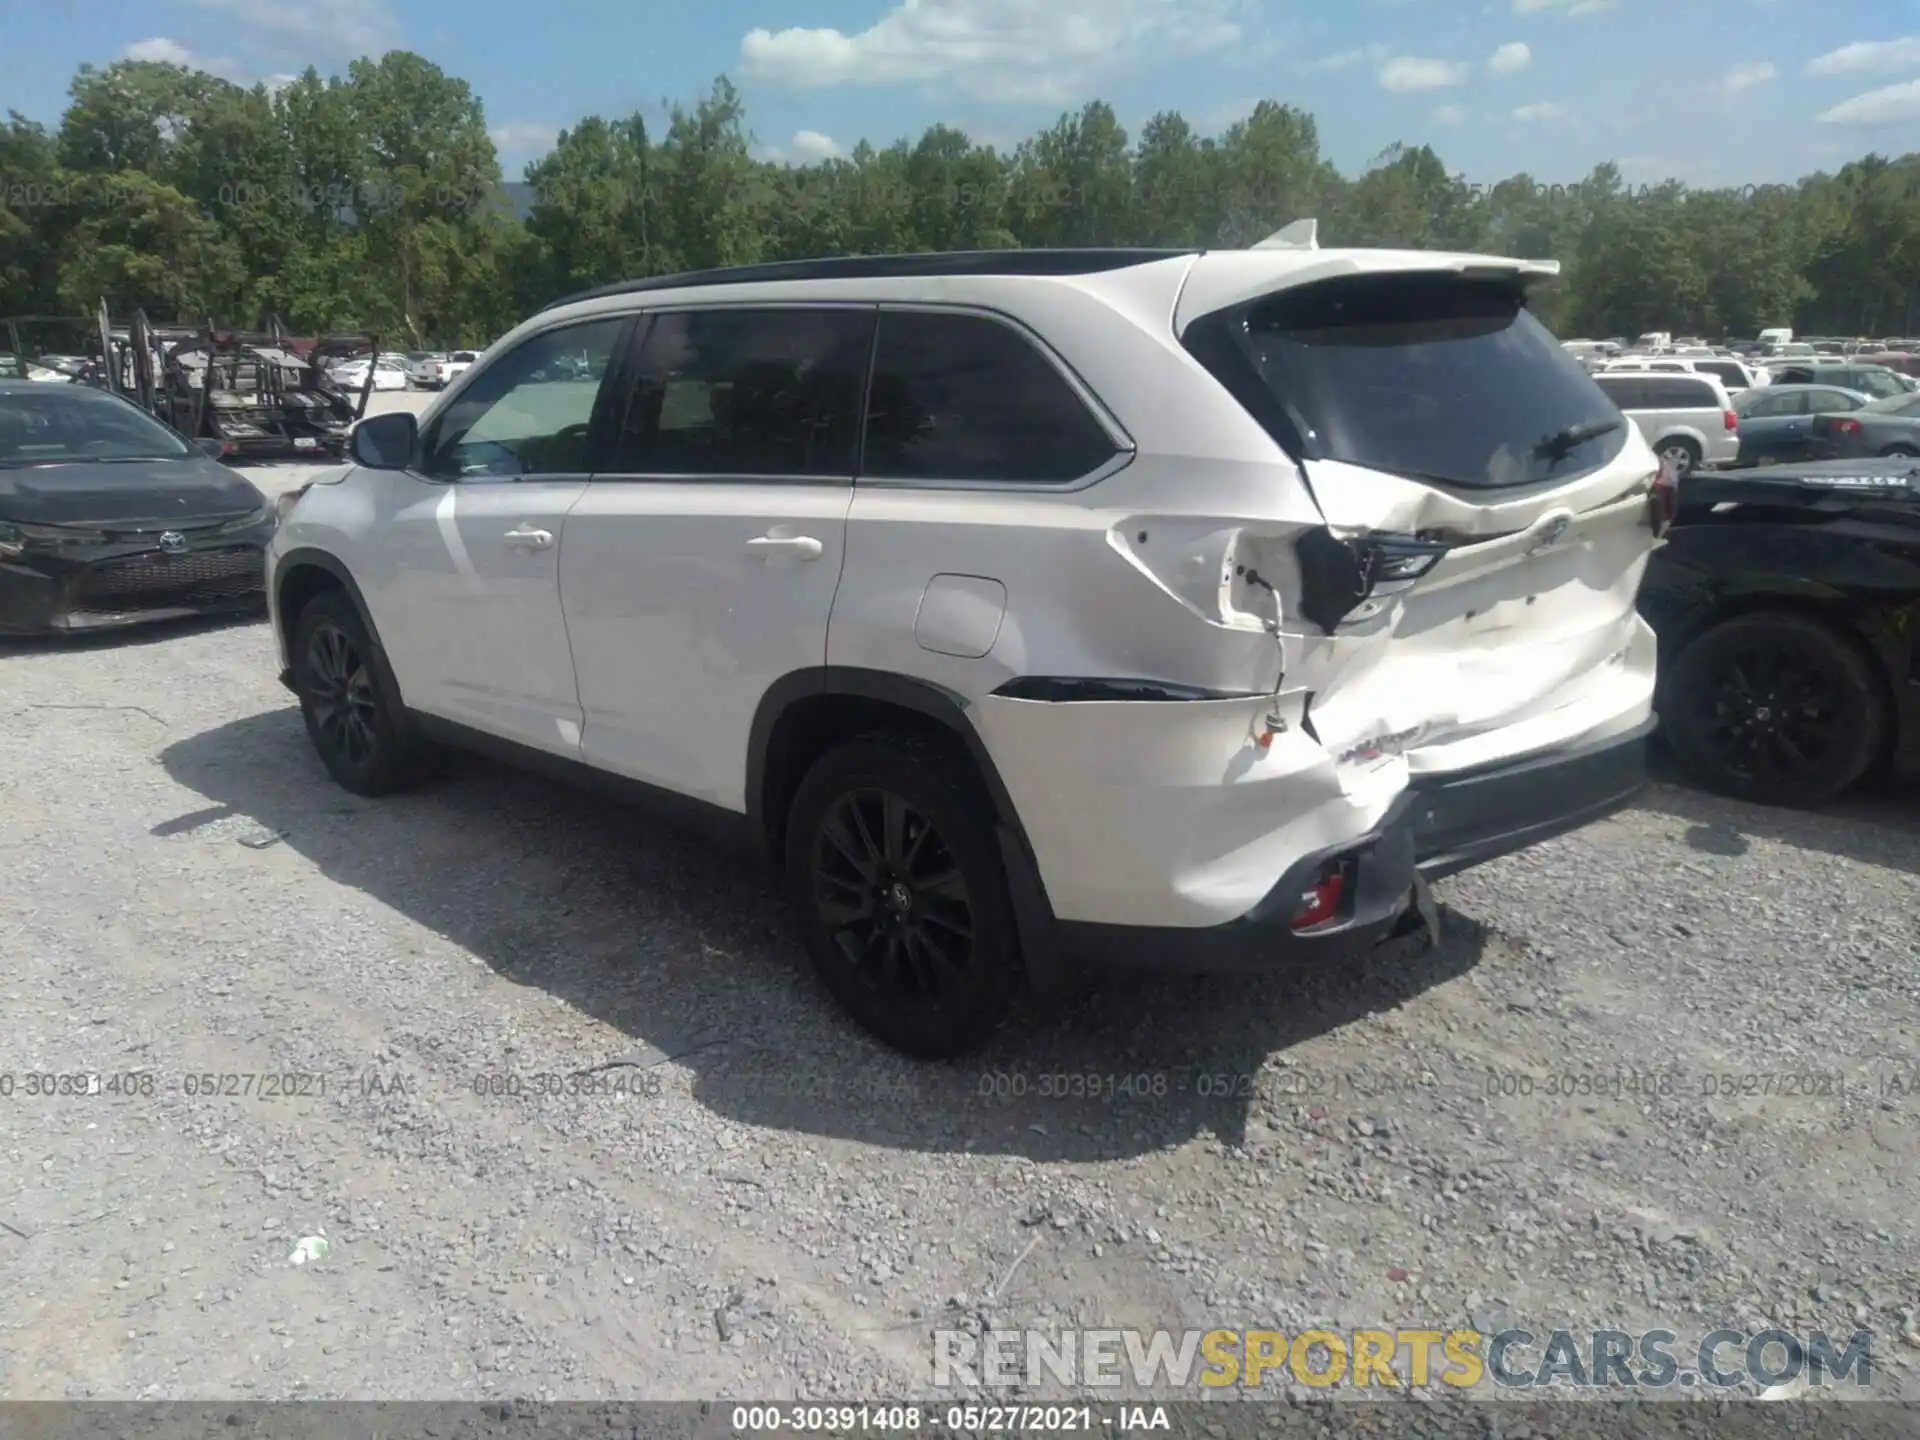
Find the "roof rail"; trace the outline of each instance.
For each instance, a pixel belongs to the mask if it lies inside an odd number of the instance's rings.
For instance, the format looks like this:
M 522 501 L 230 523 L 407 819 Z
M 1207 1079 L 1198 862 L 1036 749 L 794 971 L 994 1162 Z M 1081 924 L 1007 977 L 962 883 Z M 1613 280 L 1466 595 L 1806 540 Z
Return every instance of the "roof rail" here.
M 834 257 L 710 269 L 617 282 L 564 297 L 542 307 L 542 312 L 586 300 L 649 291 L 725 285 L 816 280 L 941 277 L 948 276 L 1062 276 L 1091 274 L 1201 253 L 1200 247 L 1182 248 L 1096 248 L 1010 249 Z

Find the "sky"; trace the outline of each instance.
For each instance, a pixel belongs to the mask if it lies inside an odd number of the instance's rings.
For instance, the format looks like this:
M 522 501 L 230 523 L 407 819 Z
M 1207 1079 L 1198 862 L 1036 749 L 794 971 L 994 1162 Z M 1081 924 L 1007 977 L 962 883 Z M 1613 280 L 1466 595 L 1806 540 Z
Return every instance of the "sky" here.
M 1325 154 L 1352 175 L 1393 142 L 1432 143 L 1452 170 L 1486 183 L 1523 170 L 1546 182 L 1570 182 L 1610 158 L 1634 185 L 1672 177 L 1700 186 L 1783 181 L 1866 154 L 1920 150 L 1920 4 L 1913 0 L 1400 0 L 650 0 L 0 0 L 0 105 L 54 125 L 76 66 L 128 56 L 191 63 L 247 83 L 316 67 L 331 74 L 357 55 L 410 48 L 475 87 L 510 180 L 583 115 L 663 114 L 667 102 L 694 100 L 722 73 L 739 85 L 760 155 L 800 162 L 849 151 L 862 137 L 882 145 L 941 121 L 1005 148 L 1094 97 L 1109 101 L 1131 133 L 1158 111 L 1177 108 L 1206 133 L 1218 133 L 1266 97 L 1296 104 L 1317 117 Z

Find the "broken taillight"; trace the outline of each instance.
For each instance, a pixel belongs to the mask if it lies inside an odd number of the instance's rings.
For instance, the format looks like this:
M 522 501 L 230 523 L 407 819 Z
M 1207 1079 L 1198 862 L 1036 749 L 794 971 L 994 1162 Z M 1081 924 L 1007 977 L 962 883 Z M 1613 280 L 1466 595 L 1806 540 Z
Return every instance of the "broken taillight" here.
M 1649 524 L 1655 538 L 1662 538 L 1671 528 L 1678 514 L 1678 481 L 1671 466 L 1664 460 L 1652 480 L 1648 500 Z
M 1347 892 L 1348 868 L 1345 862 L 1333 862 L 1322 869 L 1314 881 L 1304 889 L 1300 897 L 1300 903 L 1291 920 L 1291 929 L 1296 932 L 1310 930 L 1324 925 L 1338 917 Z

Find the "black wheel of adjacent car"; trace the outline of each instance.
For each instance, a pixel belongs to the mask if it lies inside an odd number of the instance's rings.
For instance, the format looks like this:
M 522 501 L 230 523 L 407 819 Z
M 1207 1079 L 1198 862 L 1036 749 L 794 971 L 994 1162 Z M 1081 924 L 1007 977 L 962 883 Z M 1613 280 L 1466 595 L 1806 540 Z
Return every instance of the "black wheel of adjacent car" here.
M 888 1045 L 919 1058 L 949 1058 L 977 1047 L 1010 1016 L 1024 981 L 1014 921 L 989 812 L 967 767 L 938 746 L 917 738 L 880 736 L 858 740 L 823 757 L 803 780 L 791 809 L 786 835 L 787 886 L 808 952 L 825 986 L 860 1023 Z
M 1858 781 L 1879 756 L 1890 719 L 1886 695 L 1870 656 L 1851 638 L 1813 616 L 1784 610 L 1736 616 L 1711 627 L 1682 648 L 1663 684 L 1662 725 L 1675 752 L 1692 777 L 1711 790 L 1770 805 L 1814 806 L 1835 798 Z
M 1659 457 L 1668 463 L 1673 474 L 1677 477 L 1686 475 L 1699 465 L 1702 455 L 1694 442 L 1683 437 L 1669 437 L 1661 442 L 1658 452 Z
M 420 779 L 419 747 L 405 733 L 395 704 L 381 682 L 370 637 L 351 600 L 338 590 L 320 593 L 301 610 L 295 622 L 291 655 L 295 684 L 310 741 L 336 782 L 356 794 L 375 796 L 392 792 Z
M 1885 448 L 1879 453 L 1883 458 L 1911 458 L 1920 457 L 1920 450 L 1903 444 L 1895 444 Z

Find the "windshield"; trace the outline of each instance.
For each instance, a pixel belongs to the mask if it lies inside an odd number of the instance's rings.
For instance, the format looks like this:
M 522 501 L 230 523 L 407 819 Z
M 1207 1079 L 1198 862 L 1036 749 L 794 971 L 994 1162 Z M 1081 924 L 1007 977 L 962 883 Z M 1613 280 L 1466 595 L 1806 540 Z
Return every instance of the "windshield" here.
M 1910 393 L 1903 393 L 1875 399 L 1863 408 L 1867 410 L 1886 414 L 1909 415 L 1920 416 L 1920 394 Z
M 1343 278 L 1288 290 L 1257 305 L 1247 319 L 1244 344 L 1262 381 L 1293 419 L 1312 456 L 1468 488 L 1501 487 L 1592 470 L 1618 454 L 1626 439 L 1617 410 L 1590 376 L 1528 311 L 1513 285 L 1418 274 Z
M 0 393 L 0 467 L 12 468 L 72 462 L 153 458 L 183 458 L 194 453 L 191 446 L 175 432 L 123 400 L 93 389 L 50 387 L 44 391 Z

